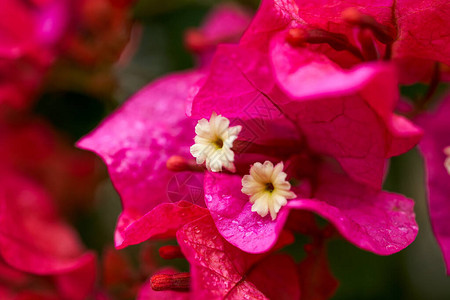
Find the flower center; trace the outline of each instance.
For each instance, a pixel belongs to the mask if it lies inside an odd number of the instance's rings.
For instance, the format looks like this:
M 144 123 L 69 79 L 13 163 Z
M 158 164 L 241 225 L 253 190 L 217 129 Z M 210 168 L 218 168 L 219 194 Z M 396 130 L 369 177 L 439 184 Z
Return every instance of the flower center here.
M 230 127 L 230 121 L 226 118 L 213 112 L 209 121 L 205 119 L 199 120 L 195 128 L 196 135 L 194 139 L 195 143 L 190 149 L 191 154 L 196 158 L 196 163 L 201 164 L 205 163 L 207 169 L 213 172 L 220 172 L 224 168 L 232 172 L 235 172 L 234 159 L 234 152 L 232 151 L 233 143 L 237 138 L 242 128 L 241 126 L 236 126 Z
M 444 162 L 444 166 L 446 169 L 449 175 L 450 175 L 450 146 L 447 146 L 443 151 L 446 156 L 447 156 Z
M 257 212 L 262 218 L 270 214 L 273 221 L 276 217 L 281 207 L 287 204 L 287 199 L 292 199 L 296 197 L 294 193 L 290 191 L 291 187 L 290 183 L 286 179 L 287 174 L 283 170 L 284 166 L 282 162 L 281 162 L 274 166 L 270 161 L 265 161 L 264 164 L 257 162 L 251 167 L 249 175 L 245 175 L 242 180 L 242 192 L 250 196 L 249 201 L 253 204 L 251 210 L 253 212 Z
M 266 190 L 272 193 L 274 190 L 275 189 L 273 184 L 270 182 L 268 183 L 266 183 Z
M 218 137 L 215 141 L 214 144 L 218 149 L 224 148 L 223 147 L 224 144 L 222 139 Z

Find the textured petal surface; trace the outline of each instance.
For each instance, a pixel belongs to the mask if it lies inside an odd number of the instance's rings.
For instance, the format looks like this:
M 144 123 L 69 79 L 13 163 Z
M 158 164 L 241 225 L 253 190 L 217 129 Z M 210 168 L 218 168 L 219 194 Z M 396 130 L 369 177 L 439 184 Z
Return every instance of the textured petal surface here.
M 185 190 L 201 192 L 202 178 L 197 176 L 180 179 L 180 174 L 169 171 L 166 166 L 167 159 L 173 155 L 180 155 L 190 159 L 189 147 L 193 142 L 195 123 L 185 116 L 186 102 L 190 89 L 203 75 L 199 72 L 192 71 L 168 76 L 150 84 L 135 95 L 116 112 L 107 119 L 93 132 L 77 143 L 79 147 L 96 152 L 106 162 L 113 184 L 121 196 L 124 212 L 119 219 L 116 239 L 118 244 L 123 243 L 121 233 L 131 223 L 143 216 L 158 204 L 178 201 Z M 203 197 L 199 194 L 194 198 L 201 202 Z
M 450 124 L 449 120 L 450 110 L 450 98 L 448 95 L 440 105 L 435 113 L 422 116 L 417 122 L 423 126 L 425 133 L 424 137 L 419 146 L 425 161 L 426 173 L 428 189 L 428 194 L 429 210 L 431 222 L 435 236 L 441 248 L 447 268 L 447 272 L 450 276 L 450 180 L 450 176 L 444 166 L 446 156 L 443 151 L 444 148 L 450 145 Z
M 270 281 L 263 289 L 272 295 L 280 296 L 273 299 L 295 299 L 299 294 L 298 287 L 295 283 L 295 265 L 283 257 L 278 260 L 277 268 L 268 270 L 264 265 L 258 266 L 266 261 L 270 266 L 275 263 L 270 260 L 262 260 L 265 256 L 250 254 L 242 251 L 225 241 L 216 229 L 212 220 L 208 215 L 198 220 L 188 224 L 177 233 L 177 238 L 181 248 L 191 266 L 192 283 L 191 290 L 195 299 L 269 299 L 251 281 L 252 277 L 251 272 L 253 268 L 269 273 L 267 277 L 279 274 L 279 280 L 290 283 L 291 288 L 287 289 L 276 281 Z M 263 284 L 259 274 L 254 274 L 253 279 L 256 284 Z
M 311 51 L 307 48 L 296 48 L 291 46 L 286 42 L 284 37 L 287 33 L 283 32 L 273 38 L 270 45 L 270 58 L 274 74 L 278 84 L 288 95 L 294 98 L 312 98 L 349 93 L 359 90 L 370 81 L 371 81 L 378 70 L 372 64 L 368 64 L 350 71 L 344 70 L 334 63 L 328 58 L 320 53 Z M 382 103 L 388 107 L 392 106 L 395 99 L 396 93 L 394 88 L 396 80 L 394 74 L 388 74 L 385 83 L 387 83 L 386 98 Z
M 303 20 L 312 26 L 332 31 L 336 31 L 340 27 L 345 27 L 345 22 L 342 18 L 342 12 L 348 8 L 355 8 L 363 14 L 369 15 L 376 19 L 380 23 L 384 25 L 391 25 L 393 14 L 392 7 L 394 0 L 379 0 L 375 1 L 371 0 L 323 0 L 313 1 L 295 0 L 299 9 L 299 13 Z
M 251 205 L 247 196 L 240 192 L 241 182 L 239 176 L 220 174 L 207 174 L 205 180 L 205 192 L 207 205 L 221 235 L 229 242 L 247 252 L 258 253 L 266 251 L 271 248 L 276 241 L 282 229 L 290 210 L 295 209 L 312 211 L 320 215 L 332 223 L 345 238 L 360 248 L 382 255 L 388 255 L 399 251 L 407 246 L 414 240 L 418 230 L 413 209 L 413 201 L 401 195 L 380 191 L 376 191 L 355 182 L 344 175 L 324 172 L 317 180 L 319 185 L 312 198 L 302 198 L 303 194 L 298 188 L 294 190 L 299 198 L 290 201 L 280 212 L 274 222 L 270 217 L 261 218 L 258 214 L 251 212 Z
M 396 74 L 390 65 L 378 64 L 364 64 L 349 71 L 344 70 L 335 65 L 325 57 L 317 53 L 313 53 L 305 49 L 294 49 L 284 41 L 274 38 L 271 50 L 271 58 L 277 82 L 289 97 L 279 107 L 295 119 L 304 133 L 311 149 L 320 153 L 335 157 L 352 178 L 375 187 L 381 187 L 384 171 L 384 159 L 410 150 L 421 138 L 422 132 L 407 120 L 392 114 L 398 98 Z M 276 95 L 268 94 L 277 102 Z
M 418 230 L 413 209 L 414 202 L 402 195 L 381 191 L 376 191 L 353 181 L 344 175 L 323 171 L 318 180 L 319 185 L 314 195 L 314 199 L 300 199 L 290 201 L 287 206 L 292 209 L 300 209 L 315 212 L 326 219 L 335 226 L 344 238 L 362 249 L 381 255 L 388 255 L 400 251 L 413 242 L 417 234 Z
M 378 1 L 362 0 L 351 1 L 343 0 L 330 1 L 326 0 L 314 1 L 292 0 L 264 0 L 261 5 L 253 21 L 241 40 L 241 45 L 253 50 L 266 52 L 273 36 L 277 33 L 290 28 L 300 27 L 319 28 L 333 33 L 344 34 L 352 44 L 358 44 L 354 34 L 354 28 L 347 23 L 342 17 L 343 12 L 349 8 L 355 8 L 361 13 L 372 17 L 387 30 L 388 34 L 394 39 L 392 57 L 400 70 L 400 80 L 404 83 L 412 83 L 421 80 L 430 80 L 430 68 L 435 61 L 450 65 L 448 53 L 450 30 L 448 15 L 450 8 L 448 1 L 385 0 Z M 326 44 L 312 46 L 315 50 L 326 54 L 340 65 L 348 67 L 361 62 L 359 58 L 355 57 L 344 51 L 335 51 Z M 387 50 L 383 44 L 378 43 L 380 54 Z
M 244 126 L 242 133 L 252 132 L 257 142 L 275 132 L 299 140 L 295 133 L 306 138 L 307 146 L 316 153 L 335 157 L 344 169 L 353 179 L 380 189 L 384 174 L 385 159 L 406 152 L 420 140 L 422 132 L 408 121 L 393 114 L 393 109 L 397 100 L 396 79 L 395 73 L 390 66 L 383 64 L 367 64 L 350 71 L 344 71 L 319 54 L 301 52 L 290 48 L 284 43 L 274 43 L 272 51 L 273 75 L 263 54 L 249 52 L 244 49 L 232 46 L 221 46 L 218 50 L 211 66 L 211 73 L 205 84 L 194 99 L 193 106 L 193 116 L 201 117 L 215 110 L 229 117 L 244 118 L 258 118 L 264 121 L 264 130 L 258 131 L 249 126 Z M 265 103 L 270 114 L 256 103 Z M 247 114 L 251 108 L 255 114 Z M 278 122 L 278 128 L 271 125 Z
M 177 230 L 187 223 L 207 214 L 207 209 L 198 206 L 189 202 L 183 201 L 175 203 L 164 203 L 155 207 L 142 217 L 134 217 L 126 211 L 122 213 L 117 226 L 117 230 L 115 236 L 115 244 L 118 249 L 131 245 L 140 243 L 150 238 L 167 238 L 174 237 Z
M 207 173 L 205 177 L 205 200 L 208 208 L 220 234 L 230 243 L 243 250 L 250 253 L 260 253 L 269 250 L 276 242 L 282 230 L 288 214 L 287 210 L 282 208 L 276 219 L 273 222 L 269 214 L 264 218 L 251 210 L 252 205 L 249 201 L 249 197 L 241 192 L 242 185 L 240 176 L 221 174 Z
M 298 140 L 299 137 L 293 124 L 288 121 L 280 110 L 264 94 L 257 90 L 244 74 L 239 66 L 233 60 L 235 47 L 228 45 L 223 45 L 218 47 L 215 57 L 210 67 L 210 72 L 205 82 L 193 100 L 192 111 L 192 117 L 197 119 L 202 118 L 209 118 L 213 111 L 226 117 L 232 121 L 230 126 L 235 125 L 242 125 L 242 130 L 238 138 L 261 144 L 273 144 L 273 140 L 279 139 L 290 140 Z M 254 68 L 255 72 L 255 76 L 259 76 L 260 80 L 265 82 L 267 86 L 273 85 L 273 81 L 268 73 L 269 70 L 262 70 L 260 66 L 261 60 L 249 61 L 248 71 Z
M 130 207 L 144 214 L 158 204 L 170 201 L 167 192 L 167 187 L 174 173 L 167 170 L 166 165 L 167 159 L 173 155 L 181 155 L 190 158 L 189 149 L 195 135 L 193 122 L 187 119 L 185 115 L 185 103 L 190 88 L 202 75 L 196 72 L 188 72 L 168 76 L 148 85 L 135 95 L 107 119 L 94 131 L 78 142 L 78 146 L 96 153 L 106 162 L 112 180 L 122 199 L 124 208 Z
M 397 1 L 395 13 L 396 13 L 397 24 L 399 29 L 398 38 L 394 46 L 394 55 L 397 57 L 409 57 L 425 59 L 441 62 L 450 66 L 450 57 L 448 54 L 450 51 L 450 22 L 448 16 L 450 13 L 450 3 L 446 0 L 430 0 L 426 1 L 406 0 Z

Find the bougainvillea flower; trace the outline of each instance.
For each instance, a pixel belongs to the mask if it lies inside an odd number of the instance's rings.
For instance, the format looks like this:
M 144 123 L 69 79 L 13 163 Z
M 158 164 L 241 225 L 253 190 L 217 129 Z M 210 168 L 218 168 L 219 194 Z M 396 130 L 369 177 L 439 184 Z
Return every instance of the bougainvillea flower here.
M 185 36 L 185 43 L 188 49 L 198 55 L 198 65 L 201 67 L 208 66 L 218 44 L 223 43 L 233 43 L 238 42 L 244 31 L 250 23 L 252 17 L 250 13 L 236 4 L 227 3 L 218 5 L 210 12 L 208 14 L 202 24 L 199 28 L 187 30 Z
M 341 66 L 348 67 L 369 60 L 392 59 L 400 66 L 401 81 L 409 83 L 431 76 L 434 62 L 450 65 L 450 61 L 448 57 L 450 29 L 448 20 L 445 16 L 450 11 L 450 4 L 446 1 L 421 1 L 407 0 L 395 1 L 389 0 L 373 2 L 369 1 L 335 1 L 331 4 L 326 1 L 307 1 L 285 0 L 281 1 L 267 0 L 262 2 L 260 8 L 251 25 L 242 39 L 242 44 L 255 49 L 266 51 L 269 43 L 273 35 L 285 31 L 284 37 L 296 45 L 313 49 L 326 54 Z M 417 67 L 418 61 L 422 67 Z
M 297 196 L 291 191 L 291 184 L 286 179 L 287 175 L 284 171 L 284 165 L 282 161 L 275 166 L 269 161 L 265 161 L 264 164 L 257 162 L 250 167 L 250 175 L 245 175 L 242 179 L 242 187 L 241 191 L 249 196 L 249 200 L 252 204 L 252 212 L 257 212 L 261 217 L 265 217 L 269 212 L 273 221 L 281 208 L 287 204 L 287 199 L 292 199 Z
M 184 254 L 191 266 L 190 270 L 191 276 L 191 292 L 195 299 L 221 299 L 225 298 L 236 299 L 299 299 L 300 295 L 299 280 L 295 264 L 291 257 L 284 255 L 258 255 L 246 253 L 228 243 L 218 232 L 210 216 L 206 216 L 187 224 L 177 232 L 177 239 Z
M 207 169 L 214 172 L 220 172 L 224 168 L 232 172 L 236 171 L 233 163 L 234 159 L 234 153 L 231 149 L 233 144 L 242 128 L 240 125 L 230 127 L 230 122 L 227 118 L 217 115 L 213 112 L 209 120 L 201 119 L 197 124 L 195 128 L 196 135 L 194 139 L 195 144 L 191 146 L 190 151 L 191 153 L 196 159 L 197 164 L 201 164 L 205 163 Z
M 342 235 L 361 248 L 380 254 L 390 254 L 400 250 L 412 242 L 417 232 L 411 200 L 399 195 L 379 191 L 384 174 L 385 159 L 407 151 L 417 143 L 421 136 L 421 131 L 405 119 L 392 113 L 397 99 L 395 75 L 390 67 L 382 64 L 368 64 L 345 72 L 321 54 L 307 52 L 298 54 L 282 53 L 290 67 L 277 72 L 282 79 L 273 78 L 263 64 L 260 68 L 254 53 L 247 54 L 236 46 L 220 46 L 212 63 L 210 74 L 194 98 L 191 113 L 194 118 L 206 117 L 214 111 L 230 119 L 232 123 L 243 123 L 242 135 L 248 135 L 256 126 L 251 123 L 252 118 L 263 119 L 262 127 L 271 128 L 274 120 L 281 120 L 276 129 L 279 137 L 284 135 L 294 136 L 299 146 L 290 149 L 290 155 L 306 155 L 307 159 L 300 163 L 291 160 L 286 154 L 286 145 L 284 140 L 267 140 L 269 129 L 249 142 L 251 146 L 236 155 L 236 165 L 243 164 L 241 160 L 252 149 L 252 145 L 262 145 L 260 152 L 266 153 L 273 149 L 271 162 L 276 163 L 283 161 L 298 173 L 292 177 L 300 180 L 304 176 L 313 187 L 314 193 L 302 191 L 304 185 L 300 185 L 300 190 L 292 189 L 298 198 L 290 200 L 274 220 L 263 218 L 251 211 L 249 197 L 241 192 L 243 174 L 248 174 L 249 164 L 244 172 L 238 170 L 237 175 L 207 173 L 205 180 L 205 194 L 206 204 L 220 232 L 229 242 L 245 251 L 256 253 L 266 251 L 275 243 L 290 209 L 304 209 L 318 213 L 335 225 Z M 322 164 L 333 165 L 328 161 L 330 156 L 336 159 L 348 175 L 327 175 L 335 167 L 327 167 L 323 170 Z M 329 186 L 332 181 L 342 181 L 343 186 L 337 193 Z M 257 88 L 257 81 L 266 83 L 265 87 Z M 315 81 L 308 80 L 308 76 L 314 76 Z M 343 83 L 336 86 L 335 81 Z
M 106 120 L 93 132 L 77 143 L 79 147 L 93 151 L 103 158 L 108 167 L 111 178 L 122 199 L 123 211 L 119 218 L 115 238 L 117 247 L 125 247 L 131 244 L 139 243 L 153 236 L 172 236 L 179 227 L 207 212 L 204 208 L 203 183 L 203 172 L 178 172 L 189 167 L 184 163 L 192 158 L 189 148 L 192 144 L 195 133 L 194 129 L 196 122 L 186 117 L 186 110 L 203 81 L 206 71 L 191 71 L 168 76 L 148 85 L 132 98 L 120 109 Z M 249 21 L 249 17 L 239 9 L 227 6 L 214 11 L 199 31 L 206 35 L 211 43 L 206 51 L 211 51 L 226 35 L 235 40 Z M 233 26 L 223 26 L 222 17 L 233 20 Z M 169 162 L 171 170 L 166 167 Z
M 450 276 L 450 185 L 449 183 L 450 179 L 448 163 L 450 139 L 450 124 L 449 120 L 450 108 L 450 97 L 446 96 L 435 112 L 422 115 L 418 119 L 418 123 L 424 128 L 425 134 L 423 139 L 419 145 L 425 160 L 428 201 L 431 224 L 436 238 L 441 248 L 447 268 L 447 272 Z
M 85 251 L 74 230 L 60 219 L 46 192 L 33 182 L 11 170 L 2 169 L 0 173 L 0 198 L 2 209 L 0 213 L 1 230 L 0 235 L 0 255 L 7 264 L 21 271 L 39 275 L 52 276 L 59 291 L 68 299 L 84 299 L 92 290 L 95 280 L 95 254 Z
M 75 21 L 70 30 L 61 42 L 62 55 L 70 60 L 73 60 L 80 64 L 90 67 L 114 63 L 118 59 L 129 40 L 131 27 L 132 26 L 130 9 L 136 0 L 114 1 L 116 0 L 83 0 L 74 4 L 72 14 L 74 15 Z
M 47 1 L 43 4 L 39 5 L 12 0 L 4 0 L 0 14 L 0 77 L 2 78 L 0 86 L 0 103 L 4 103 L 15 108 L 25 108 L 31 100 L 33 95 L 40 86 L 45 72 L 54 60 L 56 50 L 55 45 L 60 39 L 65 31 L 68 19 L 68 1 Z
M 205 82 L 194 99 L 191 114 L 195 118 L 208 118 L 215 111 L 235 122 L 244 122 L 242 131 L 237 141 L 243 136 L 252 136 L 252 143 L 273 146 L 280 142 L 268 141 L 268 136 L 280 139 L 283 135 L 307 144 L 310 149 L 317 153 L 334 157 L 354 180 L 367 184 L 380 189 L 385 169 L 385 159 L 406 152 L 418 142 L 421 136 L 421 131 L 406 119 L 392 113 L 398 97 L 396 87 L 395 72 L 386 64 L 366 64 L 349 71 L 342 70 L 323 55 L 307 51 L 298 53 L 285 48 L 273 50 L 277 63 L 271 71 L 263 61 L 265 56 L 250 52 L 236 46 L 220 46 L 212 63 L 210 72 Z M 271 123 L 279 125 L 275 131 Z M 259 120 L 255 126 L 250 120 Z
M 381 191 L 377 191 L 354 182 L 344 175 L 324 170 L 321 174 L 311 177 L 317 184 L 313 191 L 304 191 L 305 184 L 292 189 L 298 196 L 281 209 L 274 221 L 268 216 L 263 218 L 252 211 L 248 196 L 241 193 L 241 177 L 237 175 L 217 174 L 209 173 L 205 179 L 205 190 L 207 205 L 219 231 L 225 239 L 234 245 L 247 252 L 256 253 L 267 251 L 275 244 L 281 231 L 284 227 L 289 212 L 293 210 L 306 210 L 319 214 L 335 226 L 342 236 L 360 248 L 382 255 L 388 255 L 399 251 L 407 246 L 414 240 L 417 233 L 417 227 L 413 210 L 413 201 L 401 195 Z M 300 169 L 301 165 L 292 167 Z
M 92 154 L 73 148 L 68 141 L 59 134 L 45 121 L 36 117 L 19 118 L 13 116 L 12 118 L 2 118 L 0 124 L 0 142 L 2 146 L 0 150 L 0 164 L 14 169 L 39 182 L 50 193 L 62 212 L 67 213 L 86 208 L 92 205 L 97 185 L 104 175 L 104 169 L 99 159 Z
M 117 247 L 124 247 L 130 244 L 140 243 L 153 236 L 164 236 L 171 235 L 191 217 L 195 219 L 205 213 L 203 197 L 202 184 L 204 176 L 200 173 L 183 172 L 186 174 L 180 174 L 169 170 L 166 165 L 168 160 L 173 156 L 192 159 L 189 149 L 193 142 L 195 122 L 187 118 L 185 114 L 186 103 L 190 90 L 202 77 L 202 73 L 194 71 L 170 75 L 147 86 L 132 98 L 120 109 L 101 124 L 95 131 L 84 138 L 78 143 L 79 147 L 91 150 L 101 156 L 106 163 L 112 180 L 122 199 L 123 211 L 119 219 L 115 238 Z M 178 194 L 191 194 L 188 200 L 179 202 Z

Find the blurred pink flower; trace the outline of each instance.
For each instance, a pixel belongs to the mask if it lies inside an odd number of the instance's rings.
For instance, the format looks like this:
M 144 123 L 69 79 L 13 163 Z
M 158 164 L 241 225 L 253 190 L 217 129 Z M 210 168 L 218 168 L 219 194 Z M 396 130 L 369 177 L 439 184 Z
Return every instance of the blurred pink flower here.
M 131 16 L 131 8 L 136 1 L 134 0 L 83 0 L 81 1 L 72 1 L 72 15 L 73 21 L 67 33 L 61 42 L 60 48 L 62 56 L 86 67 L 96 67 L 107 64 L 111 64 L 117 61 L 129 40 L 132 23 Z
M 421 152 L 425 160 L 429 212 L 431 222 L 435 236 L 441 248 L 447 268 L 447 274 L 450 274 L 450 183 L 450 154 L 448 146 L 450 146 L 450 123 L 449 119 L 450 111 L 450 96 L 447 95 L 438 106 L 434 112 L 426 113 L 418 117 L 417 121 L 424 129 L 425 134 L 423 139 L 419 145 Z
M 9 117 L 1 118 L 0 123 L 0 143 L 4 146 L 0 147 L 0 165 L 9 167 L 34 180 L 45 188 L 62 212 L 69 214 L 92 206 L 95 190 L 99 181 L 104 177 L 105 171 L 99 159 L 92 154 L 73 148 L 70 141 L 58 133 L 47 123 L 42 119 L 28 115 L 21 116 L 13 115 Z
M 64 299 L 79 300 L 85 299 L 92 291 L 95 282 L 96 272 L 96 259 L 94 254 L 85 250 L 73 229 L 61 220 L 48 195 L 41 187 L 25 176 L 21 175 L 14 171 L 2 168 L 0 172 L 0 204 L 2 208 L 0 212 L 0 255 L 6 264 L 17 270 L 35 275 L 51 277 L 51 281 L 57 294 Z
M 325 54 L 335 62 L 346 68 L 365 61 L 380 60 L 393 60 L 398 66 L 401 82 L 408 83 L 413 83 L 419 80 L 429 80 L 432 75 L 435 62 L 450 66 L 450 61 L 447 55 L 450 35 L 448 18 L 444 17 L 450 11 L 450 4 L 446 0 L 437 1 L 393 0 L 369 1 L 365 0 L 351 1 L 335 1 L 331 4 L 327 1 L 265 0 L 261 5 L 249 29 L 242 39 L 242 43 L 256 50 L 266 51 L 273 36 L 281 33 L 293 45 L 300 47 L 305 47 Z
M 27 107 L 32 100 L 35 93 L 40 87 L 46 71 L 55 59 L 56 51 L 56 45 L 66 30 L 68 19 L 68 1 L 47 1 L 43 3 L 34 3 L 28 4 L 22 1 L 6 0 L 2 2 L 2 8 L 0 12 L 0 78 L 2 78 L 0 85 L 0 104 L 22 109 Z
M 208 14 L 200 27 L 195 29 L 187 29 L 185 36 L 185 43 L 187 48 L 198 56 L 197 64 L 201 67 L 208 66 L 211 60 L 217 46 L 222 43 L 234 43 L 238 42 L 244 31 L 250 23 L 252 16 L 251 12 L 235 4 L 228 3 L 218 5 Z
M 205 214 L 202 186 L 203 174 L 187 172 L 188 176 L 180 182 L 176 172 L 169 170 L 166 165 L 170 157 L 174 155 L 189 158 L 189 147 L 194 136 L 194 122 L 185 116 L 186 101 L 190 90 L 202 77 L 203 73 L 192 71 L 167 76 L 145 87 L 106 120 L 93 132 L 78 142 L 78 146 L 96 152 L 106 163 L 112 180 L 121 197 L 123 209 L 118 221 L 115 236 L 116 247 L 121 248 L 142 242 L 152 237 L 164 237 L 172 235 L 187 222 Z M 178 202 L 179 198 L 168 193 L 168 187 L 175 179 L 174 192 L 184 194 L 195 193 L 184 201 Z M 188 185 L 191 179 L 193 186 Z
M 78 85 L 85 85 L 90 92 L 99 92 L 98 82 L 102 80 L 102 85 L 111 84 L 110 74 L 100 72 L 87 83 L 72 74 L 74 68 L 87 67 L 93 70 L 100 65 L 110 65 L 118 60 L 130 37 L 131 25 L 130 8 L 136 1 L 96 0 L 83 1 L 65 0 L 31 1 L 3 0 L 0 15 L 0 104 L 17 109 L 27 109 L 32 103 L 48 75 L 58 78 L 57 82 L 50 80 L 50 85 L 54 84 L 58 87 L 64 86 L 69 79 L 73 89 L 73 80 L 79 80 Z M 48 72 L 57 60 L 64 61 L 54 75 Z

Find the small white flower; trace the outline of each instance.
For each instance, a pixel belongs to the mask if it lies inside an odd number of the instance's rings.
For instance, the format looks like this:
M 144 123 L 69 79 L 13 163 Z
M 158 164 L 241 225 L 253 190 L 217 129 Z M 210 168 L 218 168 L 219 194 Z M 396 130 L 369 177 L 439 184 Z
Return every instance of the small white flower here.
M 290 191 L 291 187 L 290 183 L 285 180 L 287 175 L 283 170 L 284 166 L 282 161 L 275 166 L 269 161 L 265 161 L 264 164 L 258 162 L 253 165 L 250 170 L 250 175 L 245 175 L 242 180 L 242 192 L 250 196 L 250 202 L 253 204 L 251 210 L 258 213 L 261 217 L 265 217 L 270 212 L 272 220 L 274 220 L 282 206 L 287 205 L 287 199 L 292 199 L 296 197 L 295 193 Z
M 447 146 L 443 151 L 446 156 L 447 156 L 444 162 L 444 166 L 446 169 L 449 175 L 450 175 L 450 146 Z
M 214 172 L 221 172 L 223 167 L 232 172 L 235 172 L 234 159 L 234 153 L 231 149 L 242 128 L 241 126 L 237 126 L 229 127 L 230 121 L 226 118 L 213 112 L 209 121 L 205 119 L 199 120 L 195 128 L 196 135 L 194 139 L 195 143 L 190 149 L 191 154 L 196 158 L 197 165 L 205 163 L 207 169 Z

